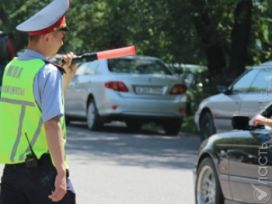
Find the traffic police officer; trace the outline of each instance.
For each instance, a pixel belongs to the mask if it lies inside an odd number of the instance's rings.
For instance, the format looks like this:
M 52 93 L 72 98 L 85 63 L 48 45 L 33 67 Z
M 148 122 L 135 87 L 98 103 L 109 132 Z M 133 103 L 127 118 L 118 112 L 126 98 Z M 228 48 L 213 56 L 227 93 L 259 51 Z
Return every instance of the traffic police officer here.
M 71 204 L 75 204 L 75 194 L 72 185 L 70 181 L 66 163 L 64 147 L 66 138 L 65 133 L 63 95 L 64 89 L 68 84 L 75 72 L 76 65 L 71 65 L 73 53 L 68 53 L 64 57 L 63 71 L 58 67 L 50 63 L 49 59 L 55 55 L 63 43 L 66 27 L 65 14 L 69 7 L 69 0 L 54 0 L 44 8 L 34 15 L 22 23 L 17 26 L 17 30 L 27 32 L 29 36 L 28 48 L 17 58 L 14 58 L 5 68 L 3 75 L 0 77 L 0 163 L 5 163 L 1 184 L 1 200 L 2 204 L 48 204 L 52 203 Z

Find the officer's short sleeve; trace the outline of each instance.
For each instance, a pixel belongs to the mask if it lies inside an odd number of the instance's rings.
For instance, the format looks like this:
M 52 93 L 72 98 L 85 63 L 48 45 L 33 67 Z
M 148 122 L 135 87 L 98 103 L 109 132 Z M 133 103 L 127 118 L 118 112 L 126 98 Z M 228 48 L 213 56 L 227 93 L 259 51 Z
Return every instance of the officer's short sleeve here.
M 60 72 L 54 65 L 50 64 L 46 64 L 37 74 L 35 78 L 34 85 L 34 95 L 37 103 L 40 109 L 41 109 L 43 122 L 45 122 L 55 117 L 60 117 L 64 115 L 64 109 L 62 93 L 63 93 L 62 84 L 62 76 Z

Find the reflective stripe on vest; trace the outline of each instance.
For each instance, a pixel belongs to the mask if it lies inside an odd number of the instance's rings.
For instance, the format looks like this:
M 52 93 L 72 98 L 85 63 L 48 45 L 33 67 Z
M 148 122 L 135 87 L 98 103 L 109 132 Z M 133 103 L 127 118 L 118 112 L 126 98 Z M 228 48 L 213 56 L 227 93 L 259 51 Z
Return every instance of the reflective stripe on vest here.
M 8 164 L 24 162 L 26 156 L 30 151 L 30 150 L 26 136 L 26 134 L 37 157 L 40 158 L 42 154 L 48 152 L 48 148 L 42 117 L 41 111 L 36 103 L 33 91 L 33 86 L 35 77 L 38 72 L 46 63 L 42 60 L 37 59 L 33 60 L 27 60 L 21 61 L 16 58 L 10 62 L 5 69 L 2 84 L 0 88 L 1 95 L 0 96 L 0 163 L 4 163 Z M 61 118 L 61 123 L 63 130 L 64 138 L 63 136 L 64 144 L 66 139 L 65 132 L 64 117 Z

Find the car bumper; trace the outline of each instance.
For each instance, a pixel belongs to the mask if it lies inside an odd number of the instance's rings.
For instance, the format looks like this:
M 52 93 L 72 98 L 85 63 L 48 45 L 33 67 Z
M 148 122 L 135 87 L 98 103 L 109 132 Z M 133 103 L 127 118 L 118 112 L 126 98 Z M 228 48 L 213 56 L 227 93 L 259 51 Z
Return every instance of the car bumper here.
M 165 118 L 182 118 L 185 114 L 185 101 L 183 97 L 178 97 L 174 100 L 164 99 L 150 99 L 120 98 L 116 97 L 114 98 L 108 99 L 104 106 L 105 107 L 98 107 L 99 114 L 102 116 L 111 116 L 136 117 Z

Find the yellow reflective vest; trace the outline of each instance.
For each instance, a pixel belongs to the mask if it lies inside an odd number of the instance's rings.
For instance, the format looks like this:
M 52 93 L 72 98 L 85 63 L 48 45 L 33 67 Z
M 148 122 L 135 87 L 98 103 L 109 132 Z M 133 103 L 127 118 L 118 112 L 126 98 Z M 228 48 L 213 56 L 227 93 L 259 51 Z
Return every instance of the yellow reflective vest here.
M 33 89 L 35 76 L 41 68 L 45 65 L 44 61 L 39 59 L 27 60 L 19 60 L 15 58 L 7 65 L 4 71 L 2 82 L 0 89 L 0 163 L 11 164 L 21 163 L 25 161 L 26 155 L 30 153 L 29 144 L 27 140 L 27 137 L 37 157 L 40 158 L 43 154 L 48 152 L 48 147 L 42 118 L 42 114 L 35 100 Z M 66 139 L 65 132 L 66 134 L 64 119 L 62 116 L 61 121 L 63 129 L 63 142 L 65 143 Z

